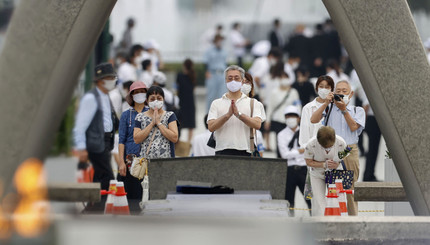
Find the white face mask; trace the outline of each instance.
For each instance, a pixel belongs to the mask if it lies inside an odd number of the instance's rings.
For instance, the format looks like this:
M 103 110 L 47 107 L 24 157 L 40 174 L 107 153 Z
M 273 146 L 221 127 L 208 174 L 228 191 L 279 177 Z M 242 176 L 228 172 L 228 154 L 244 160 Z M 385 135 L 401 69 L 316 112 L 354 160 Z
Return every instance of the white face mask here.
M 116 81 L 116 79 L 110 80 L 104 79 L 106 80 L 102 80 L 104 81 L 104 85 L 103 85 L 105 89 L 107 89 L 109 91 L 113 90 L 115 87 L 117 79 Z
M 299 67 L 299 62 L 295 62 L 291 64 L 292 69 L 295 70 Z
M 343 101 L 347 106 L 350 101 L 350 97 L 349 99 L 350 94 L 346 95 L 343 97 Z
M 325 150 L 325 151 L 329 152 L 333 147 L 333 146 L 328 148 L 324 148 Z
M 230 82 L 227 82 L 226 87 L 227 85 L 227 89 L 231 92 L 236 92 L 240 90 L 242 86 L 242 82 L 236 81 L 234 80 Z
M 164 101 L 155 100 L 148 103 L 148 104 L 151 109 L 156 110 L 157 110 L 163 107 L 164 103 Z
M 146 94 L 144 93 L 137 93 L 139 94 L 134 94 L 133 97 L 134 102 L 139 103 L 137 104 L 141 104 L 145 102 L 146 98 Z
M 330 92 L 330 90 L 329 89 L 319 88 L 318 90 L 318 94 L 321 99 L 326 99 L 328 95 Z
M 277 60 L 275 59 L 269 59 L 269 64 L 270 66 L 274 66 L 277 62 Z
M 280 80 L 280 85 L 283 86 L 290 86 L 292 84 L 292 80 L 288 78 L 284 78 Z
M 294 128 L 298 125 L 297 118 L 293 117 L 294 118 L 287 118 L 286 120 L 286 124 L 289 128 L 293 129 Z
M 253 87 L 249 84 L 243 84 L 241 88 L 241 92 L 248 96 L 252 88 Z

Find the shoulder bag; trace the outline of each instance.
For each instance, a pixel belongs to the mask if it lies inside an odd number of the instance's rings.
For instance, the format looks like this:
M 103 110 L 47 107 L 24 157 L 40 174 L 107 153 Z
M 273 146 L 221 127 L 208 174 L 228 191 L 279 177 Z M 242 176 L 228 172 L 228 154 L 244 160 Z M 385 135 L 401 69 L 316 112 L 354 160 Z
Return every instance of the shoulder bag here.
M 343 160 L 341 160 L 341 163 L 343 167 L 343 170 L 339 170 L 333 169 L 335 170 L 329 170 L 325 171 L 325 183 L 328 184 L 335 184 L 335 180 L 338 179 L 342 179 L 343 187 L 346 191 L 346 189 L 351 189 L 353 181 L 354 171 L 352 170 L 347 170 L 347 169 Z
M 139 179 L 139 180 L 143 179 L 148 166 L 148 159 L 144 157 L 134 157 L 130 170 L 130 174 L 134 177 Z M 147 148 L 146 155 L 148 155 L 150 148 L 155 137 L 156 132 L 154 131 L 149 144 Z
M 254 157 L 261 157 L 261 156 L 257 148 L 255 147 L 254 142 L 254 134 L 256 140 L 257 134 L 255 133 L 255 129 L 254 129 L 250 127 L 250 142 L 251 156 Z M 252 119 L 253 115 L 254 103 L 254 99 L 252 98 L 250 102 L 251 113 L 250 116 Z

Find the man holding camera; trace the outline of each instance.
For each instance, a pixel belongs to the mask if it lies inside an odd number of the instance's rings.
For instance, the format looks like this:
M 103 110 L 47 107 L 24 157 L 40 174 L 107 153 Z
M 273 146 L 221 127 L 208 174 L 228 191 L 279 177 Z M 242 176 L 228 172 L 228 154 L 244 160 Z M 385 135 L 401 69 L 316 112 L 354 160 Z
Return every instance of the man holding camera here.
M 365 126 L 365 112 L 363 108 L 349 105 L 350 100 L 353 95 L 350 84 L 347 81 L 343 80 L 337 83 L 335 89 L 335 93 L 331 92 L 327 97 L 323 105 L 317 110 L 313 114 L 311 118 L 311 123 L 318 123 L 325 116 L 324 124 L 333 128 L 337 135 L 341 136 L 346 142 L 351 149 L 350 155 L 344 159 L 345 164 L 348 170 L 354 170 L 354 183 L 358 180 L 359 170 L 359 156 L 357 144 L 359 135 L 361 134 Z M 357 215 L 358 211 L 358 204 L 354 200 L 353 195 L 347 194 L 347 207 L 349 215 Z

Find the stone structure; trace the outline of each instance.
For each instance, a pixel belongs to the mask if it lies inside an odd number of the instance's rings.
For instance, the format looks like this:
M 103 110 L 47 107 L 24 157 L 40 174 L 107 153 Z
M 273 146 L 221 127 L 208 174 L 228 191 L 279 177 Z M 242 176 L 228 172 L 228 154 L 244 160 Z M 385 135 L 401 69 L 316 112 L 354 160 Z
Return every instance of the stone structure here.
M 31 157 L 35 157 L 43 160 L 49 151 L 52 141 L 70 101 L 79 76 L 83 69 L 102 29 L 117 0 L 79 0 L 67 1 L 45 0 L 21 1 L 15 10 L 7 32 L 2 52 L 0 56 L 0 114 L 2 118 L 0 122 L 0 155 L 2 159 L 0 166 L 0 178 L 6 184 L 5 188 L 9 190 L 13 175 L 18 165 L 26 159 Z
M 151 159 L 148 166 L 148 171 L 150 187 L 150 197 L 152 200 L 157 199 L 165 199 L 168 191 L 176 191 L 176 181 L 181 180 L 188 181 L 209 182 L 214 186 L 219 185 L 224 185 L 239 190 L 270 190 L 273 199 L 285 199 L 287 165 L 286 161 L 282 159 L 256 158 L 226 156 L 197 157 L 166 159 Z
M 416 215 L 430 215 L 430 166 L 429 162 L 430 154 L 428 147 L 430 143 L 430 131 L 428 127 L 430 120 L 430 98 L 428 94 L 429 88 L 430 68 L 419 36 L 406 0 L 393 0 L 388 3 L 384 0 L 323 0 L 325 5 L 348 52 L 372 107 L 394 161 L 398 173 L 405 189 L 406 194 Z

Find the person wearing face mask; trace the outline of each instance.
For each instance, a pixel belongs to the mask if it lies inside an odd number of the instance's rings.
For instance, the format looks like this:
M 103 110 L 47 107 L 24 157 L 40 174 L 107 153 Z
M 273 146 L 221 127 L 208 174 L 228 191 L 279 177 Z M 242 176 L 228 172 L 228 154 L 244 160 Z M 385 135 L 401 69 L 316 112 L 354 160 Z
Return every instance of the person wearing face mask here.
M 289 201 L 290 207 L 294 207 L 296 186 L 298 187 L 304 196 L 304 189 L 307 171 L 307 167 L 304 158 L 304 149 L 299 145 L 298 140 L 300 132 L 298 124 L 300 120 L 300 111 L 298 107 L 290 105 L 286 107 L 284 111 L 286 126 L 277 136 L 278 147 L 282 158 L 288 160 L 287 181 L 285 199 Z M 310 201 L 306 201 L 309 209 L 310 207 Z
M 305 147 L 304 156 L 306 163 L 310 170 L 309 172 L 313 195 L 311 200 L 312 210 L 312 216 L 323 216 L 324 214 L 326 204 L 325 195 L 326 191 L 325 174 L 325 170 L 330 169 L 342 169 L 342 165 L 339 158 L 338 153 L 345 150 L 347 144 L 343 138 L 335 134 L 335 130 L 333 128 L 326 126 L 322 126 L 317 132 L 316 137 L 311 138 L 311 139 Z M 346 160 L 349 156 L 343 159 Z
M 76 117 L 75 126 L 73 130 L 75 150 L 80 162 L 88 163 L 88 159 L 92 163 L 94 170 L 93 182 L 100 182 L 102 190 L 108 190 L 109 186 L 109 181 L 114 178 L 111 163 L 111 151 L 114 146 L 114 135 L 118 127 L 118 119 L 115 113 L 109 97 L 108 92 L 114 89 L 116 84 L 117 78 L 111 63 L 102 63 L 95 67 L 95 73 L 94 81 L 95 87 L 88 92 L 82 97 Z M 101 202 L 87 205 L 86 211 L 91 212 L 103 212 L 106 198 L 104 195 Z
M 242 83 L 245 77 L 245 71 L 240 67 L 233 65 L 227 68 L 224 73 L 226 82 L 225 84 L 229 92 L 225 94 L 220 98 L 213 101 L 210 108 L 207 120 L 209 131 L 214 132 L 214 136 L 216 140 L 215 155 L 230 155 L 251 156 L 251 146 L 250 142 L 255 137 L 250 133 L 251 129 L 260 129 L 262 123 L 266 118 L 264 109 L 260 102 L 247 96 L 241 92 Z M 251 107 L 253 107 L 253 112 L 251 118 Z
M 270 141 L 269 137 L 270 137 L 269 133 L 274 131 L 276 135 L 285 128 L 285 120 L 283 112 L 283 108 L 289 105 L 293 105 L 298 106 L 301 110 L 301 103 L 299 95 L 296 89 L 291 88 L 292 81 L 284 71 L 284 66 L 283 62 L 278 62 L 271 70 L 271 78 L 270 82 L 272 89 L 267 95 L 267 111 L 268 119 L 265 123 L 264 128 L 267 133 L 266 140 L 268 146 Z M 281 156 L 277 146 L 277 157 L 280 158 Z
M 205 84 L 207 97 L 206 106 L 206 111 L 208 111 L 212 102 L 216 99 L 222 96 L 226 91 L 223 75 L 224 70 L 227 66 L 227 54 L 222 46 L 224 37 L 218 34 L 214 36 L 213 42 L 213 46 L 207 50 L 205 54 L 203 63 L 205 64 L 205 79 L 206 77 Z
M 308 103 L 303 107 L 301 120 L 300 125 L 301 130 L 299 138 L 299 144 L 304 147 L 305 147 L 307 143 L 311 138 L 315 136 L 317 131 L 322 125 L 322 120 L 317 123 L 311 123 L 311 117 L 314 112 L 323 105 L 326 99 L 330 93 L 334 91 L 334 83 L 333 79 L 329 76 L 319 76 L 316 83 L 316 91 L 319 96 L 312 101 Z
M 120 119 L 119 128 L 119 137 L 118 152 L 119 156 L 118 165 L 118 171 L 117 180 L 124 182 L 124 185 L 131 213 L 138 214 L 141 210 L 139 206 L 139 202 L 142 198 L 142 192 L 141 181 L 131 175 L 129 171 L 132 163 L 130 160 L 135 156 L 140 156 L 140 145 L 135 143 L 133 137 L 135 117 L 140 113 L 147 111 L 149 109 L 146 105 L 146 96 L 147 88 L 145 84 L 139 81 L 140 82 L 135 82 L 130 86 L 130 90 L 126 96 L 126 102 L 130 105 L 129 109 L 123 112 Z
M 176 115 L 172 112 L 163 110 L 164 100 L 164 93 L 162 88 L 158 86 L 152 86 L 147 90 L 146 101 L 149 107 L 149 110 L 138 114 L 135 119 L 133 135 L 134 142 L 141 145 L 141 149 L 140 156 L 151 159 L 158 158 L 175 158 L 175 148 L 174 144 L 178 142 L 178 123 Z
M 343 80 L 337 83 L 335 89 L 336 95 L 341 95 L 335 97 L 332 91 L 330 92 L 323 105 L 312 114 L 311 121 L 313 123 L 319 123 L 323 119 L 326 126 L 330 126 L 335 130 L 337 135 L 341 136 L 346 142 L 351 149 L 350 155 L 345 160 L 346 169 L 354 171 L 354 176 L 352 190 L 354 186 L 354 183 L 358 180 L 359 170 L 359 157 L 357 144 L 359 139 L 359 136 L 362 132 L 365 126 L 366 115 L 364 109 L 361 107 L 349 105 L 350 100 L 354 93 L 351 88 L 350 84 L 347 81 Z M 347 194 L 347 207 L 349 215 L 357 215 L 358 211 L 358 206 L 357 202 L 354 202 L 354 198 L 352 194 Z M 326 111 L 330 104 L 331 108 Z

